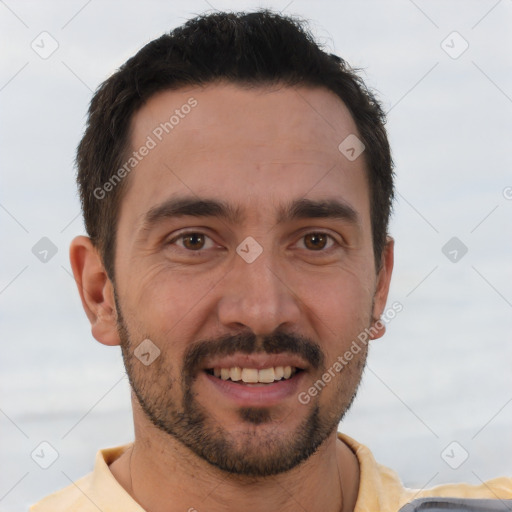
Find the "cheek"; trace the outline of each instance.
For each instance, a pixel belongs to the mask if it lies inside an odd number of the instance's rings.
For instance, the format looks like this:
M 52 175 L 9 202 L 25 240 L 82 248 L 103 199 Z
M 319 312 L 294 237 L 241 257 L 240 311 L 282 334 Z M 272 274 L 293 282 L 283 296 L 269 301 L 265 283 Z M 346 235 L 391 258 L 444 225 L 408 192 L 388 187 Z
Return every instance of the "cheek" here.
M 307 275 L 302 274 L 297 281 L 297 295 L 312 312 L 319 319 L 339 335 L 344 332 L 352 326 L 359 326 L 366 321 L 371 308 L 374 286 L 373 276 L 369 272 L 365 273 L 356 268 L 346 265 L 335 272 L 331 271 L 325 274 Z
M 317 279 L 314 287 L 307 287 L 307 283 L 303 282 L 302 291 L 299 296 L 304 302 L 308 316 L 308 320 L 321 343 L 325 358 L 325 370 L 330 370 L 337 376 L 333 379 L 334 385 L 330 386 L 332 392 L 343 391 L 338 386 L 346 386 L 348 382 L 356 382 L 360 377 L 360 373 L 366 357 L 367 344 L 360 342 L 360 337 L 370 325 L 372 308 L 372 286 L 358 273 L 345 271 L 335 275 L 326 276 L 321 280 Z M 342 371 L 335 371 L 334 364 L 341 357 L 344 363 Z M 351 347 L 355 347 L 351 353 L 346 353 L 351 351 Z
M 181 362 L 185 351 L 191 340 L 197 338 L 211 312 L 212 302 L 215 292 L 215 286 L 222 278 L 223 274 L 214 270 L 206 272 L 200 271 L 199 267 L 178 269 L 176 266 L 170 267 L 167 261 L 148 268 L 139 280 L 134 275 L 125 287 L 128 298 L 124 301 L 129 305 L 122 308 L 132 339 L 143 339 L 147 337 L 155 342 L 163 351 L 166 358 Z
M 141 273 L 135 264 L 132 273 L 125 286 L 125 295 L 134 314 L 143 321 L 154 322 L 161 319 L 158 323 L 163 327 L 171 325 L 196 306 L 214 285 L 216 280 L 213 272 L 199 274 L 197 269 L 180 268 L 176 265 L 170 265 L 166 260 L 143 270 Z

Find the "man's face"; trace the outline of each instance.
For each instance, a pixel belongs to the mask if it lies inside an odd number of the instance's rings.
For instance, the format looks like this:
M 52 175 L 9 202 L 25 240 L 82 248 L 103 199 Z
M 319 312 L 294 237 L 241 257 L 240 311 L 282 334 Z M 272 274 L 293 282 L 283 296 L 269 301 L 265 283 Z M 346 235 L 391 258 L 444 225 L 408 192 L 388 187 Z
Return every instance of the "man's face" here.
M 372 243 L 368 186 L 363 155 L 351 162 L 337 149 L 341 141 L 358 131 L 347 109 L 337 97 L 322 88 L 245 89 L 232 84 L 217 84 L 201 88 L 163 92 L 151 98 L 133 118 L 131 142 L 132 151 L 148 144 L 148 135 L 156 144 L 132 171 L 119 214 L 115 266 L 117 308 L 123 356 L 135 395 L 148 420 L 212 464 L 234 473 L 262 476 L 286 471 L 311 455 L 334 430 L 356 393 L 367 354 L 366 347 L 306 405 L 298 399 L 300 393 L 310 388 L 384 308 L 383 299 L 374 300 L 378 286 Z M 147 338 L 161 351 L 157 358 L 146 366 L 133 352 Z M 178 110 L 181 114 L 168 133 L 157 128 Z M 193 108 L 182 108 L 192 97 L 198 102 Z

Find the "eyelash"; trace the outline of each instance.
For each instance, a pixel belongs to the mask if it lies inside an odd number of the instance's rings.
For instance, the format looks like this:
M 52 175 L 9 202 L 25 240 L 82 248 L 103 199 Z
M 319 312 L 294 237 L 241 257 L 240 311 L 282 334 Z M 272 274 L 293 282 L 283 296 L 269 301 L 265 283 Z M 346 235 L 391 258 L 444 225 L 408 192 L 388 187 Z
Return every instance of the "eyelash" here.
M 325 253 L 334 248 L 334 245 L 341 245 L 334 237 L 334 236 L 324 231 L 310 231 L 302 235 L 299 240 L 303 240 L 307 235 L 323 235 L 327 237 L 332 242 L 331 246 L 322 249 L 317 251 L 311 250 L 307 251 L 313 253 L 317 252 L 320 253 Z M 176 241 L 181 240 L 185 237 L 193 234 L 198 235 L 202 235 L 206 238 L 212 241 L 212 238 L 203 232 L 199 231 L 187 231 L 179 234 L 169 241 L 166 245 L 173 245 Z M 193 253 L 200 253 L 208 250 L 203 248 L 195 251 L 180 246 L 180 248 L 188 252 Z

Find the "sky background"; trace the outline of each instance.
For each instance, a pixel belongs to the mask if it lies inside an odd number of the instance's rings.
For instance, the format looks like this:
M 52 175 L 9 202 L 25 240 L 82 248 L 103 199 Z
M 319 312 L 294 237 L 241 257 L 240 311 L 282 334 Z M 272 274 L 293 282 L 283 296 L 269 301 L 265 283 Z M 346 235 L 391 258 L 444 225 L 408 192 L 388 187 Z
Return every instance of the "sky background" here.
M 396 261 L 389 302 L 399 301 L 404 309 L 388 325 L 387 335 L 371 345 L 369 361 L 357 399 L 339 429 L 370 447 L 378 461 L 396 470 L 406 485 L 420 487 L 459 481 L 474 483 L 501 475 L 512 475 L 512 265 L 512 154 L 510 150 L 512 135 L 512 0 L 447 1 L 239 1 L 50 1 L 40 2 L 0 0 L 0 35 L 2 63 L 0 74 L 0 221 L 3 249 L 0 270 L 0 310 L 2 325 L 0 368 L 0 512 L 26 510 L 30 504 L 91 471 L 97 449 L 129 442 L 133 435 L 128 385 L 118 347 L 106 347 L 93 340 L 70 270 L 67 247 L 74 236 L 84 233 L 75 183 L 74 152 L 83 131 L 87 107 L 96 87 L 143 45 L 196 14 L 216 10 L 245 10 L 264 6 L 306 18 L 318 41 L 359 69 L 388 112 L 388 129 L 395 163 L 397 198 L 390 230 L 396 241 Z M 38 249 L 50 247 L 44 237 L 52 241 L 46 262 L 37 257 Z

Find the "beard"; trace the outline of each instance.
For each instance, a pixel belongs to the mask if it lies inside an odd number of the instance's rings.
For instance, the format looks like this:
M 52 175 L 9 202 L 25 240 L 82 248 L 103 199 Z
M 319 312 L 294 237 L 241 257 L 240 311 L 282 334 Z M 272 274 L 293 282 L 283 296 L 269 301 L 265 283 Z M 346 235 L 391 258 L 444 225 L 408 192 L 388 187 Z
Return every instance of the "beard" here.
M 225 428 L 198 400 L 194 385 L 206 359 L 215 356 L 226 356 L 238 353 L 249 354 L 260 353 L 277 354 L 286 352 L 300 355 L 321 376 L 325 370 L 325 357 L 318 344 L 307 338 L 277 330 L 269 336 L 259 337 L 249 332 L 196 342 L 186 349 L 179 370 L 174 370 L 175 362 L 167 353 L 166 347 L 172 345 L 168 339 L 161 343 L 152 337 L 161 351 L 160 356 L 147 366 L 142 365 L 133 352 L 137 345 L 131 337 L 115 295 L 118 318 L 118 329 L 125 368 L 134 394 L 143 412 L 154 426 L 172 437 L 208 463 L 230 474 L 251 477 L 266 477 L 288 471 L 308 459 L 336 429 L 354 401 L 366 362 L 367 352 L 366 348 L 342 371 L 347 373 L 347 379 L 338 376 L 337 391 L 326 405 L 321 406 L 318 400 L 312 401 L 307 416 L 291 431 L 282 429 L 287 419 L 297 413 L 297 408 L 306 407 L 298 402 L 283 418 L 283 412 L 270 407 L 242 407 L 237 410 L 238 420 L 236 431 Z

